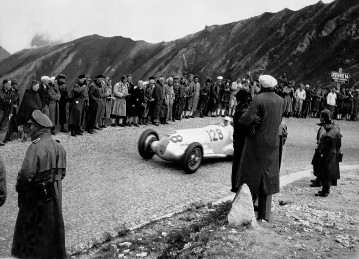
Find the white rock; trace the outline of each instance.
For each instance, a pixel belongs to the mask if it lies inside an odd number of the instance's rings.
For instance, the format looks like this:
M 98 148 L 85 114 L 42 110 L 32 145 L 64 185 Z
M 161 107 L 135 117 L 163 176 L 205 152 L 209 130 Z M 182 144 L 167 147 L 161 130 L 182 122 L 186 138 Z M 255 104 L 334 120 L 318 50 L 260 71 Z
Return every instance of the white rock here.
M 128 247 L 133 243 L 129 242 L 122 242 L 124 243 L 120 243 L 119 246 L 126 246 Z
M 139 254 L 137 254 L 135 255 L 139 257 L 143 257 L 147 256 L 147 252 L 143 252 Z
M 229 224 L 240 226 L 246 225 L 244 226 L 250 225 L 254 227 L 258 226 L 255 216 L 252 198 L 251 193 L 247 185 L 243 184 L 237 193 L 232 203 L 232 206 L 230 211 L 228 215 L 228 220 Z

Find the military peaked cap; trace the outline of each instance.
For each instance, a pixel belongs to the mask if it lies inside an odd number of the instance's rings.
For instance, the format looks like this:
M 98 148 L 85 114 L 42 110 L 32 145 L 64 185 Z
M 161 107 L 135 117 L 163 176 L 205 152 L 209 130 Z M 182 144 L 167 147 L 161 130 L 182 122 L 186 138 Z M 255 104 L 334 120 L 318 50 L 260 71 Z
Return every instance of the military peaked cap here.
M 67 76 L 64 74 L 58 74 L 57 77 L 59 79 L 67 79 Z
M 41 112 L 40 110 L 36 110 L 32 112 L 30 120 L 29 119 L 28 123 L 33 123 L 38 126 L 42 128 L 49 128 L 53 127 L 53 125 L 49 117 Z

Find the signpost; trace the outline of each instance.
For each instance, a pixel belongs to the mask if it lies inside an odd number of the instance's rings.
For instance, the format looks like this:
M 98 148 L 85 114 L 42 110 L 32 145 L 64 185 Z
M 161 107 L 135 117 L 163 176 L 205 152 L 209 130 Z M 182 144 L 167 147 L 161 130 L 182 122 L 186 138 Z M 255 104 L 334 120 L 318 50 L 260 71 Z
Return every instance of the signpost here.
M 331 77 L 334 82 L 337 82 L 337 90 L 340 91 L 340 85 L 343 84 L 348 84 L 349 82 L 350 74 L 348 73 L 344 73 L 342 72 L 342 68 L 339 68 L 339 72 L 332 71 L 331 73 Z

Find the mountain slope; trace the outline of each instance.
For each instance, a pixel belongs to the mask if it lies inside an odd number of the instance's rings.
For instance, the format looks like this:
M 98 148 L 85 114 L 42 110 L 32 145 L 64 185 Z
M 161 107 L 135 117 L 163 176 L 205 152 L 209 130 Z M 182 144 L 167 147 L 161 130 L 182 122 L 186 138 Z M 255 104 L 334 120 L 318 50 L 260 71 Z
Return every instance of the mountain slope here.
M 196 33 L 174 41 L 153 44 L 142 41 L 136 41 L 118 36 L 109 38 L 94 35 L 81 38 L 74 41 L 57 45 L 21 51 L 11 56 L 4 62 L 0 62 L 0 75 L 17 78 L 25 84 L 32 78 L 38 78 L 44 75 L 54 75 L 61 72 L 67 74 L 69 86 L 75 82 L 77 75 L 84 73 L 93 75 L 103 73 L 112 77 L 114 82 L 118 81 L 123 74 L 132 73 L 135 80 L 148 78 L 153 75 L 162 75 L 167 76 L 175 74 L 194 73 L 202 77 L 222 75 L 234 79 L 249 71 L 256 75 L 263 73 L 268 73 L 278 77 L 284 71 L 288 72 L 288 77 L 298 82 L 302 81 L 306 83 L 327 85 L 331 83 L 330 78 L 330 71 L 337 71 L 340 66 L 346 72 L 350 72 L 353 78 L 350 85 L 359 80 L 359 15 L 359 2 L 355 0 L 338 0 L 329 4 L 318 3 L 295 12 L 285 9 L 277 13 L 265 13 L 259 16 L 229 24 L 208 26 L 203 30 Z
M 0 46 L 0 61 L 1 61 L 6 58 L 10 56 L 11 54 L 3 48 Z

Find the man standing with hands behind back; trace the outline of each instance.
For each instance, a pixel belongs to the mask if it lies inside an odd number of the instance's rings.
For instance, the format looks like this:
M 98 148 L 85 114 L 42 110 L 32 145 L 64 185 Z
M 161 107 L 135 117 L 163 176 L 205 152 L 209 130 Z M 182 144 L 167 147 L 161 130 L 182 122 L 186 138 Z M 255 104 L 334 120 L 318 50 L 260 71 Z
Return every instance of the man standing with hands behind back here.
M 238 175 L 236 179 L 236 186 L 239 190 L 243 183 L 247 184 L 255 201 L 258 196 L 258 220 L 264 221 L 268 221 L 270 217 L 271 195 L 279 192 L 279 127 L 281 123 L 283 111 L 283 98 L 275 93 L 275 87 L 278 81 L 270 75 L 262 75 L 258 78 L 261 85 L 261 91 L 254 97 L 252 102 L 247 110 L 239 120 L 239 127 L 248 128 L 252 127 L 255 123 L 257 117 L 261 118 L 261 123 L 255 128 L 255 132 L 246 136 L 245 142 L 240 161 Z

